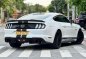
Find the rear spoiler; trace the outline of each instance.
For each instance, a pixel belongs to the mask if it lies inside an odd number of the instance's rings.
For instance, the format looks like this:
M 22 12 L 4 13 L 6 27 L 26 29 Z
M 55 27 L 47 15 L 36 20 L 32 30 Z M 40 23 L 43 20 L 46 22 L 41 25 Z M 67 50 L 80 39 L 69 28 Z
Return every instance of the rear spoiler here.
M 7 23 L 44 23 L 46 21 L 38 20 L 11 20 L 7 21 Z

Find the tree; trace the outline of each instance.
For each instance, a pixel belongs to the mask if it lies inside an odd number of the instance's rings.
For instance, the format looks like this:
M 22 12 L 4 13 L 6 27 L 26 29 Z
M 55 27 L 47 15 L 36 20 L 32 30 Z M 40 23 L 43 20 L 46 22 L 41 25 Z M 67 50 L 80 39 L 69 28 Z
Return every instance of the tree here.
M 3 12 L 9 4 L 9 0 L 0 0 L 0 4 L 1 12 L 1 19 L 4 19 L 4 12 Z
M 0 0 L 0 7 L 4 8 L 8 5 L 9 1 L 10 0 Z
M 33 6 L 35 7 L 35 12 L 46 12 L 46 8 L 41 5 L 37 4 Z
M 24 0 L 0 0 L 0 7 L 4 9 L 7 13 L 8 15 L 12 15 L 15 10 L 18 10 L 22 12 L 23 14 L 23 12 L 26 8 L 26 6 L 23 1 Z
M 67 2 L 66 4 L 65 0 L 53 0 L 51 3 L 52 6 L 51 6 L 54 11 L 57 12 L 63 13 L 66 12 L 67 8 Z M 50 8 L 49 7 L 49 9 L 50 9 Z
M 54 6 L 50 4 L 48 7 L 48 9 L 50 12 L 54 12 L 55 10 Z
M 26 8 L 26 6 L 23 1 L 25 0 L 14 0 L 14 3 L 13 3 L 16 9 L 17 9 L 23 12 L 23 10 L 27 9 Z
M 78 11 L 78 15 L 79 14 L 82 12 L 86 11 L 86 0 L 70 0 L 70 4 L 76 6 Z
M 27 11 L 28 13 L 41 12 L 46 12 L 47 9 L 43 6 L 38 4 L 33 5 L 29 5 L 28 3 L 27 7 Z
M 13 11 L 20 10 L 18 11 L 22 12 L 23 15 L 26 11 L 27 13 L 38 12 L 46 12 L 46 8 L 43 6 L 38 4 L 34 5 L 29 5 L 28 3 L 28 5 L 24 3 L 24 0 L 0 0 L 0 8 L 4 9 L 3 10 L 1 13 L 3 12 L 4 14 L 5 12 L 5 17 L 6 15 L 6 14 L 10 16 L 15 12 Z M 2 16 L 2 15 L 1 14 L 1 16 Z M 4 15 L 3 15 L 3 16 L 4 16 Z

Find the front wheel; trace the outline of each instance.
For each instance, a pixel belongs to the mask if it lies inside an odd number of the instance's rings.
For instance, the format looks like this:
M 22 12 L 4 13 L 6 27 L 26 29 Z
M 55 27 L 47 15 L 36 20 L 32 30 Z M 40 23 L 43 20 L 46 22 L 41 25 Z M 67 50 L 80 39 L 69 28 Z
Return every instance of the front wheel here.
M 21 43 L 13 43 L 9 42 L 10 46 L 14 48 L 19 48 L 21 45 Z
M 53 48 L 59 49 L 61 47 L 62 35 L 61 31 L 57 31 L 56 35 L 55 36 L 53 44 Z

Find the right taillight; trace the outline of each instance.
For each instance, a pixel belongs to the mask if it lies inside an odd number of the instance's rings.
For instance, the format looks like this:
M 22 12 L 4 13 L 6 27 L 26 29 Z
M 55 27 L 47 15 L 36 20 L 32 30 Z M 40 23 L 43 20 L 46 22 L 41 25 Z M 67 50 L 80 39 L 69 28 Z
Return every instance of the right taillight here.
M 36 24 L 35 30 L 36 29 L 43 29 L 47 26 L 44 24 Z

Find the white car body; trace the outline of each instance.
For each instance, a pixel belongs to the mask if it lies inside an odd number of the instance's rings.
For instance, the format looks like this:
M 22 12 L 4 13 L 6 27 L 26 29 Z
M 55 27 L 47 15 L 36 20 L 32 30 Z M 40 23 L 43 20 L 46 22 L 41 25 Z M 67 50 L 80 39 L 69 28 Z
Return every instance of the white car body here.
M 31 16 L 32 18 L 32 19 L 37 18 L 33 16 L 36 15 L 41 15 L 50 16 L 45 18 L 46 19 L 40 19 L 43 21 L 43 22 L 38 21 L 40 22 L 30 21 L 27 22 L 34 23 L 40 23 L 45 24 L 45 28 L 43 29 L 25 29 L 29 32 L 26 36 L 26 38 L 41 38 L 45 41 L 48 42 L 53 43 L 55 36 L 55 35 L 57 31 L 57 30 L 61 30 L 62 34 L 62 39 L 63 37 L 62 42 L 64 42 L 73 41 L 77 39 L 69 39 L 70 38 L 77 38 L 77 34 L 79 30 L 80 29 L 82 28 L 78 25 L 73 23 L 72 24 L 69 22 L 63 22 L 55 21 L 53 18 L 59 15 L 62 16 L 66 17 L 62 14 L 60 13 L 43 13 L 45 14 L 41 13 L 34 13 L 26 15 L 22 17 L 21 17 L 18 19 L 16 20 L 32 20 L 28 18 L 31 17 L 29 15 L 33 15 Z M 14 38 L 16 38 L 16 29 L 6 29 L 5 27 L 5 38 L 9 37 Z M 17 21 L 15 22 L 9 22 L 6 24 L 13 23 L 19 23 Z M 35 19 L 36 20 L 41 20 L 39 19 Z M 10 27 L 12 26 L 10 25 L 9 25 Z M 68 39 L 66 39 L 67 37 Z

